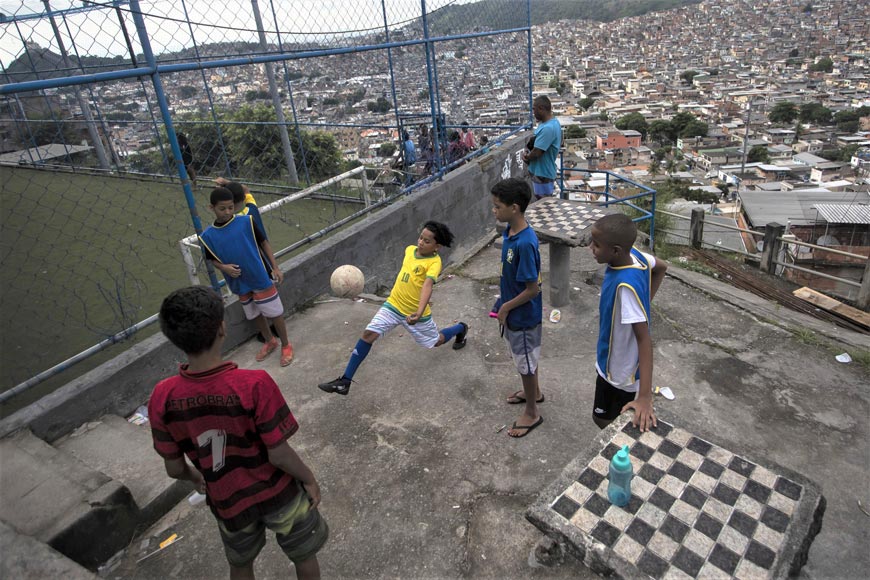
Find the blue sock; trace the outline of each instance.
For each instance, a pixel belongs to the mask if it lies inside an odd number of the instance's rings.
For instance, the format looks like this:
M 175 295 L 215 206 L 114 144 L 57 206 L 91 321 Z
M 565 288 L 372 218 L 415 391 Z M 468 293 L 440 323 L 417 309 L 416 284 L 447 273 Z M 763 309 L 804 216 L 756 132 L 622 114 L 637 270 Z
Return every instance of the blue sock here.
M 366 357 L 373 346 L 360 338 L 355 346 L 345 371 L 343 377 L 351 380 L 360 365 Z
M 447 328 L 441 330 L 441 333 L 444 337 L 444 343 L 448 342 L 453 338 L 460 333 L 464 331 L 465 327 L 463 324 L 459 323 L 454 325 Z

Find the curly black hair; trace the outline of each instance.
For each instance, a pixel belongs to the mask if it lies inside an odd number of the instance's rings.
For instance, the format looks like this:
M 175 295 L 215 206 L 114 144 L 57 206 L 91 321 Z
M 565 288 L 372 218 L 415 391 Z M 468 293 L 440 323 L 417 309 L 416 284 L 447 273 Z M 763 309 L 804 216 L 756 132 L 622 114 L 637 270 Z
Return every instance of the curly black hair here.
M 435 241 L 440 245 L 446 247 L 450 247 L 455 237 L 446 224 L 434 221 L 428 221 L 423 225 L 422 229 L 426 229 L 430 231 L 434 234 Z
M 204 286 L 191 286 L 174 291 L 163 300 L 159 313 L 159 319 L 161 330 L 172 343 L 187 354 L 194 355 L 201 353 L 211 348 L 215 341 L 224 318 L 224 306 L 222 298 L 211 288 Z

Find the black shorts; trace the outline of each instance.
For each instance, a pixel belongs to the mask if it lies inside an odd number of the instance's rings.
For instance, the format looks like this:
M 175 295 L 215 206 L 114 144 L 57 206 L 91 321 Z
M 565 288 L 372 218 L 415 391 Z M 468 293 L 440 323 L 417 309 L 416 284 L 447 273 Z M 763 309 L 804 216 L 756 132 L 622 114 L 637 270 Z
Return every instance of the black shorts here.
M 596 374 L 597 380 L 594 401 L 593 415 L 601 419 L 608 420 L 615 420 L 620 414 L 622 409 L 626 404 L 635 400 L 637 392 L 627 392 L 612 385 L 597 373 Z

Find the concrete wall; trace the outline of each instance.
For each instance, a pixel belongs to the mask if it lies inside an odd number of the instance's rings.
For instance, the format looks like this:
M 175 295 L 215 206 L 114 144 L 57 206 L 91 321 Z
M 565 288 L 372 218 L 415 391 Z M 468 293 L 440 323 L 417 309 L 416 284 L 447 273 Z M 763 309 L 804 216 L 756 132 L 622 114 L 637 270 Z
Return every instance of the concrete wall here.
M 329 277 L 334 269 L 343 264 L 354 264 L 363 271 L 367 280 L 366 290 L 372 292 L 379 287 L 391 287 L 399 268 L 405 247 L 416 242 L 422 223 L 431 219 L 447 223 L 456 237 L 453 247 L 442 252 L 445 265 L 460 262 L 471 256 L 491 236 L 495 223 L 492 215 L 489 191 L 492 185 L 503 178 L 521 176 L 525 169 L 519 158 L 519 153 L 529 134 L 522 134 L 515 139 L 451 172 L 442 180 L 429 185 L 342 231 L 281 265 L 286 277 L 279 290 L 286 312 L 292 312 L 329 290 Z M 127 416 L 147 399 L 155 383 L 164 377 L 173 374 L 184 356 L 160 334 L 135 345 L 122 354 L 0 422 L 0 437 L 28 426 L 38 437 L 51 442 L 86 422 L 107 413 Z M 239 303 L 235 302 L 227 308 L 228 334 L 226 348 L 233 348 L 255 334 L 254 326 L 245 319 Z

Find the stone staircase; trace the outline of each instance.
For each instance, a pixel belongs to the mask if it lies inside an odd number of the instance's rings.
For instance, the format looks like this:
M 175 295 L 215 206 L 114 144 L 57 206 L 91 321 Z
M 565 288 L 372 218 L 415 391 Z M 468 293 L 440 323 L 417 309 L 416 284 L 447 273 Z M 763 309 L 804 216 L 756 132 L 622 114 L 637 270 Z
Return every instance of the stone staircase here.
M 149 427 L 136 425 L 116 415 L 105 415 L 98 420 L 85 424 L 67 436 L 49 443 L 24 430 L 0 441 L 0 519 L 9 529 L 7 535 L 33 539 L 46 545 L 82 566 L 94 570 L 118 551 L 126 547 L 135 536 L 157 520 L 193 489 L 189 484 L 171 479 L 165 473 L 163 462 L 156 453 L 142 453 L 152 447 Z M 33 571 L 19 569 L 3 577 L 33 577 Z M 26 540 L 15 545 L 26 546 Z

